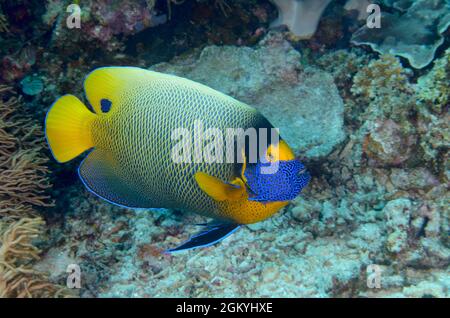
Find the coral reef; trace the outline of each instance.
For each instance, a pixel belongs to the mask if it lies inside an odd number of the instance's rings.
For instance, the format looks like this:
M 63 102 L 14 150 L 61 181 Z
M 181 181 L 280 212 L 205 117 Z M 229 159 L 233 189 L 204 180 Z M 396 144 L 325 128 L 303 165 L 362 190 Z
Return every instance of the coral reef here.
M 148 27 L 154 26 L 165 22 L 165 17 L 157 17 L 153 11 L 154 1 L 130 1 L 104 0 L 92 2 L 90 1 L 80 1 L 79 5 L 81 9 L 81 24 L 83 24 L 83 32 L 77 29 L 71 29 L 66 27 L 66 7 L 72 2 L 56 0 L 47 0 L 47 12 L 42 18 L 44 24 L 51 25 L 57 23 L 53 33 L 52 44 L 58 47 L 66 46 L 70 43 L 76 43 L 80 44 L 84 42 L 97 41 L 101 43 L 107 50 L 114 51 L 122 48 L 121 43 L 117 36 L 121 35 L 126 36 L 134 34 L 143 30 Z
M 409 7 L 405 13 L 397 14 L 383 13 L 382 24 L 382 28 L 371 28 L 364 26 L 352 35 L 352 43 L 359 45 L 368 45 L 374 50 L 382 54 L 392 54 L 406 58 L 412 67 L 420 69 L 426 66 L 433 61 L 437 49 L 443 44 L 444 40 L 443 34 L 450 25 L 450 4 L 445 0 L 417 0 Z
M 0 297 L 49 297 L 68 296 L 69 294 L 65 287 L 56 285 L 48 281 L 43 273 L 33 270 L 32 263 L 39 259 L 40 249 L 33 245 L 35 239 L 43 234 L 45 222 L 37 213 L 36 207 L 48 207 L 53 205 L 51 199 L 45 192 L 50 186 L 48 179 L 47 158 L 42 155 L 43 143 L 43 135 L 38 126 L 28 118 L 18 115 L 18 101 L 12 94 L 12 89 L 0 85 Z
M 18 102 L 17 98 L 13 96 L 0 101 L 0 141 L 1 145 L 0 158 L 0 217 L 17 218 L 33 214 L 33 205 L 42 206 L 52 206 L 49 196 L 44 193 L 50 186 L 48 178 L 48 170 L 45 164 L 49 160 L 41 153 L 44 146 L 43 133 L 39 126 L 17 112 Z M 11 93 L 11 89 L 7 87 L 0 87 L 0 96 L 3 97 Z
M 311 37 L 302 41 L 279 28 L 268 32 L 269 24 L 276 16 L 276 8 L 268 1 L 138 1 L 80 1 L 82 30 L 65 28 L 67 0 L 48 0 L 45 7 L 32 1 L 0 2 L 1 81 L 11 87 L 0 86 L 0 297 L 181 297 L 450 297 L 450 211 L 448 206 L 450 167 L 449 107 L 450 55 L 448 33 L 441 32 L 448 20 L 446 1 L 377 0 L 387 12 L 376 42 L 383 50 L 349 45 L 351 33 L 361 27 L 368 1 L 277 1 L 282 19 L 293 31 L 296 23 Z M 58 96 L 71 92 L 81 98 L 83 77 L 93 68 L 107 65 L 134 65 L 183 76 L 205 84 L 256 107 L 267 116 L 299 154 L 312 176 L 311 182 L 301 195 L 273 217 L 263 222 L 246 226 L 215 246 L 174 254 L 163 254 L 163 250 L 177 245 L 199 229 L 196 225 L 209 220 L 193 214 L 167 209 L 128 210 L 100 200 L 84 188 L 76 173 L 77 161 L 62 165 L 50 160 L 40 125 L 47 110 Z M 81 290 L 69 291 L 65 288 L 68 264 L 79 264 L 82 277 Z M 381 269 L 381 288 L 370 288 L 367 283 L 369 264 Z M 307 20 L 293 21 L 293 14 L 309 15 Z M 314 14 L 306 10 L 311 3 L 317 7 Z M 358 30 L 353 39 L 365 32 Z M 394 20 L 401 24 L 389 25 Z
M 49 282 L 43 273 L 35 271 L 30 265 L 30 261 L 35 261 L 39 259 L 40 250 L 32 244 L 33 240 L 40 235 L 42 235 L 42 228 L 45 223 L 40 217 L 33 218 L 22 218 L 18 221 L 12 223 L 4 230 L 4 224 L 0 223 L 0 256 L 0 298 L 12 298 L 51 297 L 70 296 L 66 288 Z
M 254 49 L 245 47 L 222 47 L 212 46 L 204 48 L 198 57 L 188 57 L 184 59 L 177 59 L 170 63 L 164 63 L 154 66 L 154 70 L 183 76 L 205 84 L 245 102 L 259 109 L 280 131 L 281 136 L 299 153 L 304 156 L 314 158 L 323 157 L 330 153 L 336 145 L 343 141 L 345 135 L 343 129 L 343 104 L 341 99 L 330 75 L 315 68 L 304 68 L 300 63 L 301 56 L 280 34 L 270 33 L 260 42 L 258 47 Z
M 5 55 L 2 59 L 1 64 L 1 69 L 0 78 L 6 82 L 6 83 L 10 83 L 22 78 L 31 68 L 35 64 L 36 52 L 32 47 L 28 46 L 20 50 L 15 53 L 9 55 Z
M 417 111 L 416 97 L 413 85 L 408 81 L 413 72 L 402 66 L 398 58 L 391 55 L 383 55 L 376 59 L 371 61 L 354 74 L 347 104 L 351 113 L 355 116 L 352 120 L 356 119 L 355 126 L 361 126 L 359 132 L 363 137 L 361 148 L 363 154 L 369 158 L 369 164 L 377 166 L 397 166 L 401 164 L 407 165 L 418 158 L 413 156 L 417 151 L 417 145 L 418 137 L 412 114 Z
M 441 114 L 450 103 L 450 89 L 448 83 L 450 76 L 450 49 L 447 49 L 443 57 L 434 61 L 434 65 L 431 71 L 418 79 L 416 90 L 417 90 L 419 99 L 431 110 L 436 113 Z
M 413 153 L 414 148 L 413 147 L 417 141 L 417 137 L 414 135 L 401 133 L 402 127 L 394 121 L 389 119 L 380 122 L 376 122 L 374 126 L 366 137 L 364 145 L 364 152 L 370 157 L 382 164 L 394 166 L 401 164 L 408 160 Z
M 419 102 L 418 96 L 426 92 L 412 82 L 412 72 L 403 66 L 398 58 L 386 54 L 376 58 L 357 49 L 334 51 L 325 54 L 312 65 L 288 43 L 281 33 L 269 33 L 256 47 L 222 46 L 209 46 L 166 63 L 154 65 L 152 69 L 185 76 L 213 87 L 256 106 L 274 121 L 286 122 L 284 131 L 295 136 L 306 133 L 325 134 L 328 128 L 309 115 L 308 108 L 326 117 L 326 110 L 318 110 L 321 105 L 339 110 L 337 114 L 328 116 L 326 121 L 339 120 L 339 141 L 328 148 L 319 149 L 319 156 L 306 152 L 306 162 L 314 177 L 302 195 L 271 219 L 243 228 L 216 246 L 172 255 L 162 254 L 162 250 L 179 243 L 198 229 L 194 225 L 205 221 L 203 217 L 167 210 L 149 210 L 129 211 L 107 204 L 92 196 L 77 182 L 62 191 L 67 214 L 64 220 L 65 239 L 60 238 L 50 246 L 49 250 L 38 264 L 38 268 L 52 268 L 54 281 L 64 278 L 65 263 L 78 263 L 83 270 L 86 285 L 81 292 L 81 297 L 199 297 L 203 296 L 246 297 L 324 297 L 337 296 L 360 297 L 448 297 L 448 269 L 450 257 L 448 234 L 450 214 L 445 199 L 448 195 L 448 182 L 427 162 L 438 158 L 440 167 L 444 164 L 440 151 L 427 157 L 418 148 L 428 132 L 420 129 L 421 119 L 426 114 L 438 116 L 425 101 Z M 366 285 L 366 266 L 375 264 L 382 269 L 382 289 L 373 290 Z M 299 126 L 292 131 L 292 123 L 303 116 L 316 123 L 306 132 Z M 337 89 L 345 105 L 345 127 L 342 105 L 337 106 L 335 95 L 326 95 Z M 58 237 L 62 221 L 56 221 L 49 226 L 53 237 Z M 427 124 L 441 123 L 441 131 L 445 126 L 445 118 L 440 115 Z M 327 100 L 317 100 L 314 90 Z M 425 77 L 432 77 L 437 69 L 432 69 Z M 423 87 L 434 88 L 432 84 L 421 82 Z M 309 147 L 300 145 L 297 150 L 301 152 Z M 445 63 L 437 62 L 436 67 L 442 68 Z

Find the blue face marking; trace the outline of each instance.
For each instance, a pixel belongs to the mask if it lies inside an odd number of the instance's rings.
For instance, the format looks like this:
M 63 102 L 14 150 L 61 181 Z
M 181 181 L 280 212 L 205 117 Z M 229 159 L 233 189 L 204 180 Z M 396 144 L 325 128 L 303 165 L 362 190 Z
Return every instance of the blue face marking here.
M 102 112 L 105 113 L 109 112 L 110 108 L 111 110 L 112 102 L 110 100 L 106 99 L 101 99 L 100 103 Z
M 261 167 L 269 165 L 271 163 L 259 163 L 254 165 L 248 166 L 244 173 L 247 180 L 247 185 L 253 194 L 249 198 L 249 200 L 261 202 L 288 201 L 294 199 L 309 182 L 311 177 L 309 173 L 305 169 L 304 165 L 298 160 L 279 161 L 279 168 L 277 172 L 273 174 L 261 174 Z

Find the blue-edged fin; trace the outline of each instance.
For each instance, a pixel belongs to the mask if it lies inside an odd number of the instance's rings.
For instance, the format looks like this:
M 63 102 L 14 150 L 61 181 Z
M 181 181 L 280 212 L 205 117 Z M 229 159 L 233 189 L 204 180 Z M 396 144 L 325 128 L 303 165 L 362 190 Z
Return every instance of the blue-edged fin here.
M 222 223 L 220 224 L 216 224 L 206 225 L 206 229 L 198 233 L 193 236 L 187 241 L 183 243 L 179 246 L 175 248 L 164 251 L 167 253 L 170 253 L 202 247 L 210 246 L 222 240 L 230 235 L 236 231 L 241 225 L 232 223 Z
M 138 193 L 128 181 L 125 177 L 118 175 L 116 171 L 119 171 L 113 159 L 105 152 L 95 148 L 83 161 L 80 165 L 79 170 L 79 175 L 85 186 L 92 192 L 103 199 L 117 205 L 129 208 L 152 208 L 151 203 L 146 200 L 143 196 Z

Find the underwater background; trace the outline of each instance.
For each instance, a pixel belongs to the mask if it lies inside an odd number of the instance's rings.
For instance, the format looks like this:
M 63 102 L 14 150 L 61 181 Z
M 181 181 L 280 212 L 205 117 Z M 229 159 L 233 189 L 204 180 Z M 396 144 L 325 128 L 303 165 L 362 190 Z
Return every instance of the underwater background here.
M 182 0 L 16 1 L 0 0 L 0 297 L 450 297 L 449 157 L 450 53 L 450 0 Z M 80 158 L 65 164 L 56 163 L 49 151 L 42 128 L 47 110 L 59 96 L 71 93 L 84 100 L 83 79 L 92 69 L 113 65 L 130 65 L 185 77 L 219 90 L 258 109 L 280 132 L 311 173 L 311 182 L 296 199 L 270 219 L 245 227 L 215 246 L 168 255 L 161 252 L 187 239 L 206 218 L 181 211 L 164 209 L 128 210 L 105 202 L 86 190 L 76 173 Z M 81 268 L 81 288 L 69 288 L 66 282 L 73 263 Z M 370 24 L 376 20 L 366 8 L 375 3 L 381 10 L 380 28 Z M 78 12 L 80 27 L 73 26 Z

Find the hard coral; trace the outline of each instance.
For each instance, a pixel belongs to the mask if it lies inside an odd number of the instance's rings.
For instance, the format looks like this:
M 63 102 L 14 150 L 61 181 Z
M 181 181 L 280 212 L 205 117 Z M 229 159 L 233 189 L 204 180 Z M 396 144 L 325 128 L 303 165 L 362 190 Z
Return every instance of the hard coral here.
M 416 88 L 419 99 L 431 110 L 437 113 L 442 113 L 450 103 L 450 88 L 449 84 L 450 80 L 450 49 L 447 50 L 442 58 L 436 60 L 432 69 L 428 74 L 419 78 Z
M 357 95 L 363 96 L 367 101 L 374 100 L 384 95 L 388 95 L 393 91 L 409 93 L 412 89 L 408 82 L 408 76 L 410 72 L 403 68 L 399 60 L 392 55 L 387 54 L 382 56 L 377 60 L 373 61 L 357 73 L 354 78 L 354 83 L 352 88 L 352 92 Z
M 354 76 L 351 91 L 356 97 L 356 102 L 358 106 L 366 108 L 364 118 L 369 118 L 374 119 L 383 117 L 389 118 L 398 122 L 404 131 L 411 132 L 412 127 L 408 117 L 410 112 L 416 109 L 416 99 L 413 88 L 408 79 L 412 71 L 403 67 L 398 59 L 391 55 L 383 55 L 377 60 L 372 61 L 365 67 L 364 67 Z
M 444 38 L 442 35 L 450 25 L 450 6 L 447 0 L 418 0 L 413 3 L 404 14 L 393 14 L 382 12 L 382 28 L 370 28 L 364 26 L 352 35 L 352 43 L 358 45 L 368 45 L 374 50 L 382 54 L 390 53 L 408 59 L 412 67 L 420 69 L 432 62 L 436 51 L 444 42 Z
M 4 56 L 0 64 L 0 79 L 2 79 L 6 82 L 12 82 L 23 77 L 27 71 L 29 71 L 35 63 L 36 57 L 36 53 L 34 47 L 28 46 L 14 54 Z

